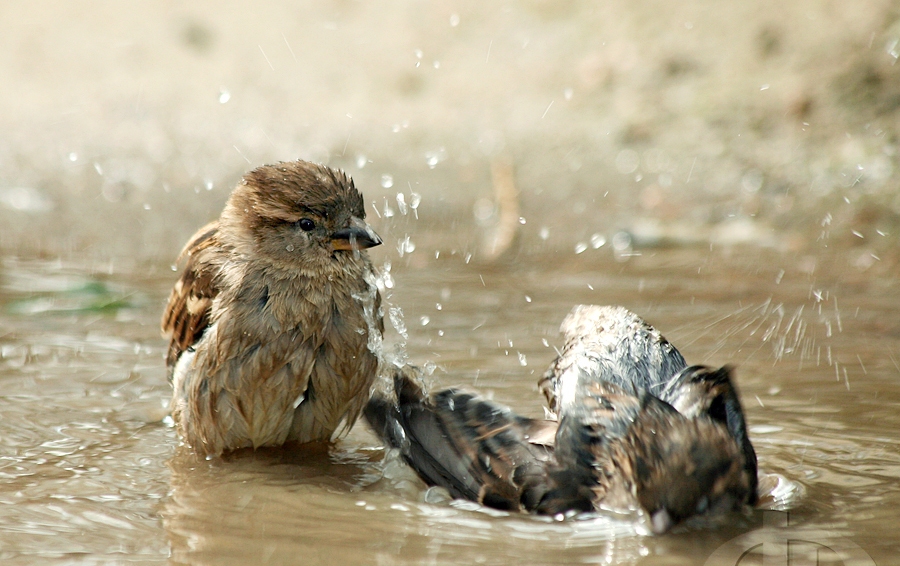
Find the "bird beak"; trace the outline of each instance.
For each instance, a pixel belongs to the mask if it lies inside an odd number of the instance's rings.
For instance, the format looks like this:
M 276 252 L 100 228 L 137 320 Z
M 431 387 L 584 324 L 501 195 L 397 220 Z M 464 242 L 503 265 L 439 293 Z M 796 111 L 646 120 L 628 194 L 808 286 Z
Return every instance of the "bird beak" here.
M 363 219 L 353 217 L 350 222 L 348 227 L 338 230 L 331 235 L 331 241 L 332 247 L 336 250 L 347 251 L 364 249 L 376 246 L 382 244 L 382 240 Z

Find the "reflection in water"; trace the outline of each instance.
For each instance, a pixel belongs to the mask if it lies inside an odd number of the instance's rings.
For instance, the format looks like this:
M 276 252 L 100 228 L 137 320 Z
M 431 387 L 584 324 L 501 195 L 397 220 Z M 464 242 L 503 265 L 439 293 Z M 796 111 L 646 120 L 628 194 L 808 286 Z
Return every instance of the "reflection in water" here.
M 162 423 L 169 392 L 162 361 L 164 343 L 158 333 L 158 317 L 173 276 L 164 266 L 103 275 L 95 266 L 7 260 L 0 264 L 0 501 L 0 556 L 6 561 L 102 562 L 105 555 L 121 561 L 236 564 L 309 562 L 394 564 L 615 562 L 648 564 L 701 563 L 726 541 L 762 526 L 762 509 L 718 525 L 688 525 L 665 537 L 645 537 L 628 518 L 601 516 L 563 522 L 494 512 L 446 500 L 423 486 L 361 426 L 329 450 L 246 453 L 206 462 L 178 449 L 174 431 Z M 542 416 L 535 384 L 559 344 L 558 324 L 574 303 L 623 304 L 656 325 L 695 363 L 734 363 L 766 489 L 761 508 L 789 511 L 792 525 L 827 530 L 860 546 L 879 563 L 900 553 L 891 509 L 900 505 L 900 470 L 898 358 L 897 288 L 859 280 L 844 272 L 840 287 L 823 274 L 817 279 L 784 257 L 754 255 L 752 262 L 687 249 L 651 250 L 622 264 L 598 250 L 568 257 L 538 256 L 516 265 L 484 267 L 447 252 L 421 265 L 394 260 L 391 303 L 403 306 L 407 353 L 413 363 L 431 362 L 434 385 L 473 388 L 530 416 Z M 115 306 L 108 308 L 69 295 L 87 282 L 99 282 Z M 34 299 L 65 308 L 20 309 Z
M 594 553 L 598 548 L 621 559 L 648 553 L 635 531 L 630 518 L 597 517 L 564 523 L 494 511 L 466 502 L 425 503 L 423 490 L 413 474 L 396 472 L 383 479 L 380 450 L 347 447 L 363 439 L 360 434 L 329 452 L 296 448 L 288 452 L 276 451 L 238 454 L 207 462 L 180 448 L 168 463 L 172 473 L 170 497 L 162 509 L 163 523 L 169 536 L 173 558 L 178 562 L 244 564 L 263 558 L 274 563 L 288 563 L 300 557 L 328 563 L 357 563 L 363 555 L 383 564 L 429 561 L 440 563 L 494 563 L 509 557 L 509 549 L 496 543 L 503 540 L 519 546 L 518 556 L 540 555 L 557 541 L 566 540 L 566 546 Z

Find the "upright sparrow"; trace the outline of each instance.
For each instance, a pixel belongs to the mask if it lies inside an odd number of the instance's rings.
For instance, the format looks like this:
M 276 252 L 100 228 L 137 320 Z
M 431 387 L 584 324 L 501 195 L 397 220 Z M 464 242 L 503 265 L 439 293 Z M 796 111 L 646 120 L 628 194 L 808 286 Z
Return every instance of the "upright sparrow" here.
M 246 174 L 233 191 L 219 219 L 204 226 L 189 240 L 179 258 L 186 260 L 184 271 L 171 293 L 162 320 L 163 333 L 170 339 L 167 364 L 173 389 L 172 416 L 184 440 L 198 452 L 210 456 L 234 449 L 328 440 L 352 426 L 367 401 L 379 367 L 383 322 L 374 271 L 365 249 L 382 242 L 365 221 L 364 201 L 348 175 L 303 160 L 262 166 Z

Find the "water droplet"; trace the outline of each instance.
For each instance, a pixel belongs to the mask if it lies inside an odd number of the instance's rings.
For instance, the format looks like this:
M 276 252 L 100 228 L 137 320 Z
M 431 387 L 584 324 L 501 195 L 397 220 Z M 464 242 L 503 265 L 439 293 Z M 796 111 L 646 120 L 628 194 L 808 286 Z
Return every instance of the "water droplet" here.
M 397 248 L 400 256 L 401 257 L 408 253 L 412 253 L 416 248 L 415 244 L 411 241 L 410 236 L 406 235 L 403 239 L 399 240 Z
M 626 260 L 633 254 L 632 239 L 631 235 L 626 232 L 622 231 L 617 233 L 612 237 L 611 244 L 618 260 Z
M 564 91 L 564 97 L 566 101 L 568 101 L 572 99 L 574 92 L 572 88 L 566 88 Z
M 582 242 L 578 242 L 575 246 L 574 250 L 576 254 L 580 254 L 587 250 L 588 246 L 586 243 Z
M 406 215 L 408 212 L 408 207 L 405 199 L 405 195 L 401 192 L 402 193 L 397 193 L 396 197 L 398 208 L 402 215 Z
M 764 179 L 762 171 L 758 169 L 751 169 L 744 174 L 741 179 L 741 186 L 744 191 L 752 194 L 758 192 L 762 187 Z
M 391 306 L 389 309 L 389 320 L 391 324 L 395 329 L 404 339 L 408 339 L 408 335 L 404 320 L 402 308 L 396 306 Z
M 368 160 L 367 159 L 366 155 L 362 154 L 358 154 L 356 158 L 356 165 L 358 169 L 363 169 L 366 165 Z
M 539 232 L 539 236 L 542 240 L 546 241 L 549 237 L 550 232 L 548 228 L 546 227 L 542 227 Z
M 75 152 L 70 152 L 68 155 L 68 159 L 72 162 L 76 162 L 78 159 L 78 154 Z
M 8 208 L 29 212 L 43 212 L 52 209 L 54 205 L 52 200 L 36 189 L 29 187 L 12 187 L 8 189 L 0 189 L 0 204 L 4 205 Z
M 590 244 L 593 249 L 597 249 L 605 245 L 606 241 L 606 237 L 600 233 L 596 233 L 591 236 L 590 240 Z
M 94 164 L 94 168 L 98 175 L 103 176 L 103 170 L 100 164 L 96 162 Z
M 520 352 L 518 352 L 518 359 L 520 366 L 524 367 L 528 365 L 526 355 Z
M 417 209 L 421 201 L 421 195 L 415 192 L 411 192 L 410 195 L 409 207 L 414 210 Z
M 230 100 L 231 96 L 230 92 L 223 87 L 220 90 L 218 98 L 218 102 L 221 104 L 225 104 Z
M 437 60 L 436 59 L 433 63 L 433 67 L 436 69 L 439 69 L 440 67 L 440 62 Z
M 441 311 L 442 309 L 442 304 L 437 302 L 435 306 L 436 310 Z
M 423 326 L 429 325 L 430 319 L 428 316 L 423 316 L 421 317 L 420 318 L 420 324 Z
M 434 169 L 438 164 L 444 161 L 447 157 L 446 148 L 442 147 L 437 150 L 432 151 L 428 151 L 425 153 L 426 163 L 430 169 Z
M 420 49 L 416 49 L 415 48 L 414 53 L 417 59 L 421 59 L 423 56 L 423 51 Z
M 542 338 L 541 340 L 542 344 L 546 347 L 549 347 L 549 343 L 546 338 Z
M 381 178 L 381 186 L 384 188 L 390 188 L 394 185 L 394 180 L 392 176 L 388 174 L 383 174 Z
M 212 180 L 208 179 L 204 182 L 207 191 L 211 191 L 214 187 L 214 184 Z
M 451 14 L 450 18 L 450 22 L 449 22 L 451 27 L 455 27 L 459 25 L 460 21 L 460 17 L 459 15 L 454 13 L 455 14 Z
M 473 204 L 473 214 L 476 220 L 480 222 L 486 222 L 494 216 L 495 212 L 495 204 L 490 199 L 484 198 L 480 198 Z
M 293 252 L 294 251 L 294 247 L 292 244 L 288 244 L 285 249 L 289 252 Z
M 527 295 L 525 297 L 526 302 L 531 303 L 532 301 L 531 297 Z
M 522 225 L 526 224 L 526 219 L 523 217 L 519 217 L 518 222 Z
M 615 159 L 615 164 L 618 171 L 623 174 L 629 174 L 634 172 L 638 169 L 640 162 L 639 154 L 635 151 L 630 149 L 624 149 L 618 153 Z

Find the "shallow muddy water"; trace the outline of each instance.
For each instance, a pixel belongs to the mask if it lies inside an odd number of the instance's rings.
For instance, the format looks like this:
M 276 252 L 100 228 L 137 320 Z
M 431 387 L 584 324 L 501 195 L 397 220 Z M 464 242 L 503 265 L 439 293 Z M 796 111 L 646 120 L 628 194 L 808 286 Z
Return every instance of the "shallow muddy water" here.
M 893 281 L 848 269 L 840 251 L 790 257 L 752 248 L 723 252 L 700 248 L 650 249 L 618 262 L 606 246 L 573 255 L 533 254 L 504 265 L 480 265 L 449 248 L 436 255 L 424 246 L 401 259 L 386 246 L 373 255 L 380 266 L 390 257 L 393 288 L 385 290 L 391 305 L 401 307 L 408 340 L 392 329 L 391 341 L 415 363 L 431 368 L 433 385 L 471 387 L 532 416 L 543 413 L 535 384 L 559 345 L 558 324 L 575 303 L 623 304 L 655 324 L 693 363 L 734 364 L 767 492 L 759 509 L 712 524 L 682 526 L 666 536 L 648 536 L 627 517 L 604 516 L 561 522 L 496 512 L 447 500 L 426 489 L 360 425 L 332 448 L 238 454 L 208 461 L 189 455 L 164 419 L 169 394 L 157 319 L 175 275 L 167 265 L 120 266 L 6 258 L 0 267 L 0 478 L 0 555 L 6 563 L 115 563 L 270 564 L 303 563 L 435 564 L 521 563 L 758 564 L 765 558 L 812 564 L 809 552 L 847 564 L 893 564 L 900 552 L 896 530 L 900 468 L 900 292 Z

